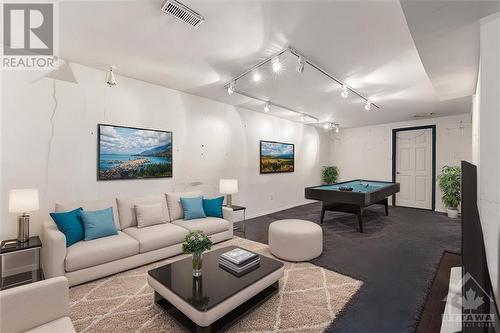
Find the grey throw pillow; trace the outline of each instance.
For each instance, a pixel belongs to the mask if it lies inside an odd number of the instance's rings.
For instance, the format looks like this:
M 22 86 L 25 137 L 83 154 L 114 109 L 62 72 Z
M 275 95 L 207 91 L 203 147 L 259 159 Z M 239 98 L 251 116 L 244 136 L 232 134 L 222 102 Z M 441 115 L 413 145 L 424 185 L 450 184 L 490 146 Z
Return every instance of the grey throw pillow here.
M 135 209 L 138 229 L 140 228 L 158 224 L 166 222 L 165 216 L 161 202 L 156 204 L 142 205 L 135 205 Z

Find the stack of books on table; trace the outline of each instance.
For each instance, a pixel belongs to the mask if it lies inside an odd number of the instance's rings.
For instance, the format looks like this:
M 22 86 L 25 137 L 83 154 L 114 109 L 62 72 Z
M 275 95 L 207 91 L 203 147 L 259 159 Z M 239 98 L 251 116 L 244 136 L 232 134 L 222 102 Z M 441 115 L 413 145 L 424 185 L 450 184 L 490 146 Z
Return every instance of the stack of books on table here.
M 241 276 L 251 271 L 259 266 L 260 262 L 260 258 L 258 254 L 239 248 L 237 248 L 230 251 L 224 253 L 219 256 L 219 266 L 229 272 L 237 276 Z

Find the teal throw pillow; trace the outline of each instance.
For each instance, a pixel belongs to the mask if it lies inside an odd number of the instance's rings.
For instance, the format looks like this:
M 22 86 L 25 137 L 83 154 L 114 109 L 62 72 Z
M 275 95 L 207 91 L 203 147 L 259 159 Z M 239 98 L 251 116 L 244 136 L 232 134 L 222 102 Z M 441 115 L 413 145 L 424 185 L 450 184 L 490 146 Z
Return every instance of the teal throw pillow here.
M 222 207 L 224 199 L 223 195 L 220 197 L 210 199 L 203 198 L 203 208 L 206 215 L 207 216 L 222 218 L 223 218 L 223 211 Z
M 184 213 L 184 220 L 188 220 L 200 218 L 205 218 L 206 216 L 203 207 L 203 199 L 202 195 L 197 197 L 186 198 L 182 197 L 180 199 L 181 203 Z
M 65 235 L 66 241 L 66 248 L 84 239 L 84 227 L 80 215 L 82 208 L 78 208 L 72 211 L 64 212 L 58 212 L 50 213 L 51 218 L 53 219 L 56 224 L 58 229 Z
M 114 221 L 113 215 L 113 211 L 112 207 L 103 210 L 91 211 L 87 211 L 83 210 L 79 212 L 84 226 L 85 233 L 84 240 L 86 241 L 119 234 L 118 233 Z

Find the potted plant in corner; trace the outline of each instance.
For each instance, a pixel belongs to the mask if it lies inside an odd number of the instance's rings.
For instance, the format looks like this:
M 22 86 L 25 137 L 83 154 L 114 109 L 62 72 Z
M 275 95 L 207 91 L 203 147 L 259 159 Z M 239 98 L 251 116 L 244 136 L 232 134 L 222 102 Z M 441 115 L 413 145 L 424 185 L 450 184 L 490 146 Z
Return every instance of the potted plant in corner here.
M 441 189 L 442 193 L 442 199 L 447 209 L 448 217 L 453 218 L 458 218 L 458 207 L 460 203 L 461 195 L 461 171 L 460 167 L 456 166 L 444 166 L 441 173 L 438 177 L 439 181 L 439 185 Z
M 339 174 L 339 170 L 337 166 L 324 166 L 322 172 L 322 179 L 324 184 L 333 184 L 337 182 Z
M 202 253 L 207 250 L 210 250 L 213 244 L 211 240 L 201 230 L 197 230 L 188 233 L 185 238 L 184 242 L 182 246 L 183 253 L 192 254 L 193 276 L 197 277 L 201 276 L 202 270 Z

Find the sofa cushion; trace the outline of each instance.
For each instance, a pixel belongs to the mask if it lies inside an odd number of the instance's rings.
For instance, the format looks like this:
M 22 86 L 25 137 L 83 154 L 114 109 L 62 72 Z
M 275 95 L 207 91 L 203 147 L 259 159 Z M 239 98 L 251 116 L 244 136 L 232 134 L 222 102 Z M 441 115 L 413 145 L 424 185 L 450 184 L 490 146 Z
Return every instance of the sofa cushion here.
M 161 203 L 163 207 L 164 211 L 164 217 L 163 217 L 165 221 L 170 221 L 169 213 L 167 207 L 166 196 L 163 194 L 159 195 L 145 197 L 127 198 L 118 198 L 117 200 L 119 219 L 120 217 L 120 224 L 123 230 L 124 229 L 137 226 L 137 222 L 135 208 L 136 205 L 151 204 Z
M 178 225 L 191 231 L 200 230 L 204 232 L 205 234 L 209 235 L 221 232 L 227 231 L 230 227 L 230 223 L 226 220 L 220 218 L 212 217 L 207 217 L 205 218 L 196 219 L 188 220 L 177 220 L 172 222 L 172 224 Z
M 180 200 L 181 197 L 188 198 L 196 197 L 202 195 L 202 191 L 192 191 L 190 192 L 182 192 L 168 193 L 166 194 L 168 210 L 169 211 L 170 221 L 178 220 L 179 219 L 183 219 L 184 215 L 183 214 L 183 209 Z
M 80 215 L 81 207 L 74 210 L 67 212 L 55 212 L 49 214 L 57 226 L 58 230 L 62 232 L 65 236 L 66 240 L 66 248 L 84 239 L 84 226 Z
M 55 211 L 57 212 L 70 211 L 76 209 L 80 207 L 84 210 L 92 211 L 96 210 L 100 210 L 112 207 L 113 211 L 113 218 L 117 229 L 121 230 L 117 206 L 117 199 L 101 199 L 103 200 L 89 201 L 84 202 L 62 203 L 56 203 L 55 207 Z
M 142 253 L 178 244 L 182 243 L 185 237 L 188 233 L 188 230 L 179 226 L 169 223 L 161 224 L 142 228 L 134 227 L 126 229 L 123 231 L 139 242 L 139 251 Z
M 67 248 L 67 253 L 65 263 L 66 271 L 75 271 L 81 269 L 98 265 L 135 255 L 139 253 L 139 243 L 134 239 L 125 233 L 119 231 L 118 235 L 110 236 L 88 241 L 81 241 Z

